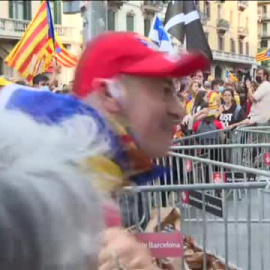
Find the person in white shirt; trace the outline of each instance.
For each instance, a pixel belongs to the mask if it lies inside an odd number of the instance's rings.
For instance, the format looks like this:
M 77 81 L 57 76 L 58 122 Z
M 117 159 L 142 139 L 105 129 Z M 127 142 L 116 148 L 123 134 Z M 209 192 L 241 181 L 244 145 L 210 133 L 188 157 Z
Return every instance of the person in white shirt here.
M 253 94 L 253 88 L 251 83 L 248 79 L 246 82 L 246 86 L 248 90 L 248 97 L 252 104 L 250 113 L 248 117 L 249 117 L 249 124 L 263 124 L 267 123 L 270 117 L 270 84 L 268 80 L 269 76 L 269 72 L 264 68 L 263 69 L 262 67 L 257 70 L 257 74 L 256 79 L 257 83 L 260 84 L 257 90 Z

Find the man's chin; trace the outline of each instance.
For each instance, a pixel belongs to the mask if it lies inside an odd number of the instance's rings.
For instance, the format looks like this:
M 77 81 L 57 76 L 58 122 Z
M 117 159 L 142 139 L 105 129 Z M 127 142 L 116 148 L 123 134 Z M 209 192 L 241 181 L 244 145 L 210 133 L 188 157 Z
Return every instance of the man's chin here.
M 168 144 L 168 142 L 166 143 L 163 142 L 163 144 L 153 144 L 153 146 L 149 147 L 146 154 L 150 157 L 153 158 L 158 158 L 166 156 L 169 149 L 171 145 L 171 141 L 170 140 Z

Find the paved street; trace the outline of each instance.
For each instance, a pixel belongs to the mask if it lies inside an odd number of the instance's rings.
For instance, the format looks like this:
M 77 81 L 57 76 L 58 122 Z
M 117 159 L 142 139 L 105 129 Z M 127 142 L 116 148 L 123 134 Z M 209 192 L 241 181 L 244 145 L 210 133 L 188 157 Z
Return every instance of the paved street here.
M 260 216 L 260 209 L 264 210 L 264 218 L 265 223 L 260 223 L 253 221 L 251 225 L 251 267 L 249 268 L 248 243 L 247 209 L 248 202 L 246 194 L 242 191 L 242 200 L 233 199 L 233 194 L 228 200 L 228 218 L 229 222 L 228 227 L 228 254 L 229 262 L 237 266 L 242 269 L 269 269 L 270 263 L 270 225 L 269 221 L 270 217 L 270 194 L 260 193 L 257 191 L 252 191 L 251 196 L 251 218 L 258 221 Z M 207 237 L 206 246 L 208 250 L 225 259 L 225 231 L 224 220 L 219 219 L 220 223 L 212 214 L 206 214 L 207 224 Z M 188 234 L 195 238 L 197 243 L 201 246 L 203 246 L 203 222 L 197 221 L 196 220 L 191 222 L 187 220 L 202 217 L 202 211 L 192 207 L 189 209 L 182 209 L 182 214 L 185 220 L 182 225 L 182 229 L 185 234 Z M 264 197 L 264 205 L 261 204 L 262 196 Z M 233 222 L 233 220 L 237 220 L 237 211 L 238 213 L 238 222 Z

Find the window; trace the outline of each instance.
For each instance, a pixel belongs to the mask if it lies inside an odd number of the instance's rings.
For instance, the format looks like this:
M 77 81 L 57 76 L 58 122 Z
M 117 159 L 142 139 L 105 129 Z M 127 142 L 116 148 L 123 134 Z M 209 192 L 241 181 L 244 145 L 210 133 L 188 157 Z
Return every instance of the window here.
M 246 55 L 249 55 L 249 42 L 246 42 Z
M 218 36 L 218 47 L 220 51 L 223 51 L 224 49 L 224 37 L 222 36 Z
M 249 19 L 250 18 L 246 17 L 246 29 L 250 28 L 249 27 Z
M 129 31 L 134 31 L 134 15 L 130 14 L 127 14 L 126 17 L 126 30 Z
M 263 15 L 266 15 L 267 13 L 267 6 L 263 6 Z
M 222 8 L 220 4 L 218 4 L 217 8 L 218 6 L 218 20 L 222 19 L 221 18 L 221 14 L 222 10 L 221 11 Z
M 31 20 L 32 18 L 31 14 L 32 12 L 31 5 L 31 1 L 9 1 L 9 18 L 20 20 Z
M 261 42 L 260 47 L 263 48 L 268 48 L 268 41 L 266 40 L 261 40 Z
M 234 53 L 235 53 L 235 40 L 231 38 L 230 40 L 231 52 Z
M 111 31 L 115 31 L 115 12 L 109 9 L 108 12 L 108 30 Z
M 61 1 L 57 0 L 58 1 L 50 1 L 49 4 L 50 2 L 51 11 L 54 23 L 55 24 L 59 24 L 63 23 L 61 21 L 62 10 L 61 12 Z
M 205 36 L 207 41 L 209 40 L 209 33 L 207 32 L 205 32 Z
M 151 23 L 150 19 L 146 19 L 148 18 L 144 19 L 144 35 L 147 37 L 148 36 L 150 31 Z
M 267 23 L 263 23 L 262 26 L 263 30 L 262 28 L 263 32 L 263 35 L 267 35 Z
M 208 19 L 209 17 L 210 19 L 210 2 L 206 1 L 204 3 L 204 13 Z
M 243 50 L 243 43 L 240 39 L 239 42 L 239 54 L 243 54 L 244 53 Z
M 63 0 L 63 13 L 66 14 L 73 14 L 80 13 L 81 11 L 80 5 L 80 1 L 70 1 L 64 2 Z

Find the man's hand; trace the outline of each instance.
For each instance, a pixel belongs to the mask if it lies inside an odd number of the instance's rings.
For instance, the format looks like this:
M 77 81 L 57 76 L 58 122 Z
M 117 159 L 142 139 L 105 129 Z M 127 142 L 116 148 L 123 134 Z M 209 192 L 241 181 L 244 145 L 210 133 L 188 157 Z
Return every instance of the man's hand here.
M 101 249 L 99 256 L 99 270 L 126 269 L 133 270 L 137 269 L 144 270 L 156 270 L 160 269 L 153 264 L 151 255 L 148 249 L 136 240 L 132 234 L 120 228 L 110 228 L 105 231 L 104 244 Z
M 52 65 L 53 69 L 55 73 L 61 73 L 62 66 L 59 64 L 58 63 L 56 60 L 53 60 Z
M 250 80 L 246 80 L 246 85 L 247 89 L 251 89 L 252 87 L 251 81 Z
M 240 122 L 230 125 L 229 128 L 233 129 L 234 128 L 242 126 L 246 126 L 254 124 L 254 122 L 251 122 L 251 120 L 247 118 L 247 119 L 244 120 Z
M 222 114 L 224 110 L 224 106 L 220 105 L 218 111 L 218 115 L 221 115 Z
M 250 80 L 246 80 L 246 86 L 248 90 L 248 96 L 249 100 L 253 103 L 257 101 L 256 100 L 253 95 L 254 90 Z

